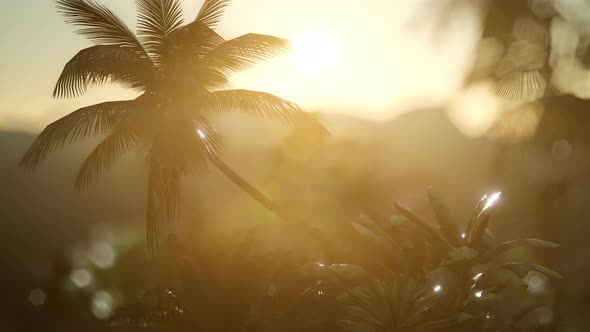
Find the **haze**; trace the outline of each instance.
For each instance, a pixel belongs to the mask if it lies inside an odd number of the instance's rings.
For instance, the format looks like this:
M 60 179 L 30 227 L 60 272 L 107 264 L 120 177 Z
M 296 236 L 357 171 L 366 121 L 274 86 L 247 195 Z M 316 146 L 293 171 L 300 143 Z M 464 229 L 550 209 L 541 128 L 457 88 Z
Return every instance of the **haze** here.
M 359 2 L 350 0 L 234 0 L 218 29 L 221 34 L 230 38 L 245 32 L 258 32 L 286 37 L 305 48 L 296 50 L 290 55 L 263 64 L 234 78 L 233 83 L 238 87 L 267 91 L 297 102 L 309 110 L 342 113 L 370 119 L 387 119 L 408 108 L 444 101 L 456 92 L 471 62 L 472 51 L 479 34 L 479 22 L 474 8 L 458 8 L 454 14 L 461 18 L 442 26 L 437 18 L 440 11 L 450 1 L 430 0 L 371 0 L 363 2 L 363 10 L 359 12 Z M 80 49 L 89 45 L 83 36 L 72 36 L 73 27 L 64 23 L 51 1 L 21 0 L 5 7 L 0 15 L 0 42 L 4 45 L 0 60 L 6 65 L 0 80 L 0 128 L 37 132 L 49 123 L 78 108 L 102 100 L 123 98 L 130 93 L 116 87 L 93 87 L 85 97 L 74 100 L 53 100 L 50 92 L 65 62 Z M 100 0 L 125 19 L 131 27 L 135 24 L 135 5 L 133 1 Z M 201 4 L 202 0 L 184 0 L 186 19 L 193 18 Z M 314 46 L 321 45 L 315 57 L 306 54 L 305 45 Z M 317 59 L 313 62 L 301 61 L 307 57 Z

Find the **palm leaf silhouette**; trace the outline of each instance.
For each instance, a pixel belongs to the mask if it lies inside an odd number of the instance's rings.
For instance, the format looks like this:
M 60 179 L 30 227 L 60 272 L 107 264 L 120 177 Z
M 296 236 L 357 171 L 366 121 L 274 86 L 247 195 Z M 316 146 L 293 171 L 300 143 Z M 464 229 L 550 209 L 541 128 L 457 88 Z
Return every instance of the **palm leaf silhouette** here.
M 262 61 L 268 60 L 278 55 L 282 54 L 289 49 L 289 42 L 284 39 L 268 35 L 254 34 L 248 34 L 226 41 L 218 46 L 203 57 L 199 63 L 199 67 L 209 70 L 228 76 L 251 67 Z
M 107 102 L 82 108 L 58 120 L 47 126 L 31 145 L 21 160 L 19 165 L 22 167 L 33 169 L 51 152 L 67 144 L 80 141 L 92 135 L 105 134 L 113 130 L 120 121 L 131 106 L 135 105 L 135 101 L 127 101 Z
M 220 21 L 226 9 L 230 2 L 230 0 L 206 0 L 200 10 L 195 20 L 197 22 L 207 26 L 211 28 L 215 27 Z
M 77 175 L 75 181 L 75 190 L 84 190 L 100 176 L 103 170 L 107 170 L 113 163 L 140 143 L 140 138 L 134 129 L 136 129 L 126 121 L 126 123 L 118 125 L 88 156 L 83 162 Z
M 278 120 L 291 125 L 296 121 L 297 115 L 302 112 L 302 108 L 294 103 L 268 93 L 248 90 L 223 90 L 209 93 L 205 97 L 201 106 L 203 109 L 213 112 L 240 112 L 253 115 L 259 118 L 264 118 Z
M 156 78 L 157 73 L 152 70 L 152 65 L 145 59 L 143 59 L 128 49 L 117 46 L 112 46 L 98 45 L 82 50 L 71 59 L 65 66 L 57 82 L 53 93 L 54 97 L 62 98 L 66 98 L 79 96 L 86 92 L 89 86 L 107 83 L 118 83 L 128 87 L 140 90 L 145 90 L 149 82 Z
M 143 46 L 132 31 L 128 28 L 126 24 L 105 6 L 90 0 L 57 0 L 57 9 L 65 18 L 66 22 L 80 27 L 78 33 L 85 36 L 98 45 L 115 45 L 131 49 L 142 56 L 147 57 Z
M 148 54 L 157 60 L 158 65 L 162 65 L 163 58 L 166 52 L 164 48 L 170 35 L 182 26 L 184 22 L 182 15 L 182 9 L 179 0 L 137 0 L 138 20 L 138 33 Z

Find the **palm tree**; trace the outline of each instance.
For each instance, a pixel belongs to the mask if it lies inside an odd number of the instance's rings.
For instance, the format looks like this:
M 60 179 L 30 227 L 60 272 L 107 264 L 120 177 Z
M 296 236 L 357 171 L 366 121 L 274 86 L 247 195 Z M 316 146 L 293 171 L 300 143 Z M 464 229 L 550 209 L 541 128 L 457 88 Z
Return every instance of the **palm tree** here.
M 141 93 L 133 100 L 110 101 L 79 109 L 47 126 L 27 151 L 20 163 L 22 167 L 33 169 L 51 152 L 67 144 L 82 140 L 92 135 L 106 135 L 83 162 L 75 181 L 76 190 L 84 190 L 118 159 L 133 148 L 141 147 L 144 154 L 148 177 L 147 202 L 147 230 L 148 256 L 153 257 L 157 250 L 158 227 L 161 220 L 173 220 L 178 211 L 181 199 L 182 178 L 187 175 L 204 175 L 210 162 L 259 203 L 282 218 L 288 219 L 275 204 L 243 179 L 217 157 L 222 144 L 222 138 L 205 116 L 205 112 L 240 112 L 293 124 L 304 111 L 296 104 L 267 93 L 247 90 L 220 90 L 228 87 L 229 77 L 233 74 L 286 51 L 289 45 L 287 40 L 269 35 L 247 34 L 227 41 L 213 30 L 231 0 L 206 0 L 194 21 L 184 25 L 180 0 L 136 0 L 138 15 L 138 30 L 136 35 L 108 8 L 91 0 L 57 0 L 57 9 L 65 17 L 65 21 L 80 28 L 77 32 L 91 40 L 95 45 L 80 51 L 67 63 L 57 82 L 53 95 L 57 98 L 70 98 L 83 94 L 90 86 L 107 83 L 117 83 Z

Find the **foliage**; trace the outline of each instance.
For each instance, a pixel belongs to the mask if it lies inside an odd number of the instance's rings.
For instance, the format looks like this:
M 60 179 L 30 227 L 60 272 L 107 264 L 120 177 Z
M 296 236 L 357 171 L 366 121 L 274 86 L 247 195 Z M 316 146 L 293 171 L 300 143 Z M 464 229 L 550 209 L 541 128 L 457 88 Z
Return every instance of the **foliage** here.
M 389 264 L 351 264 L 315 262 L 311 259 L 283 253 L 266 257 L 254 254 L 252 233 L 225 258 L 213 258 L 214 264 L 207 264 L 197 255 L 193 259 L 182 258 L 178 260 L 181 273 L 182 286 L 174 290 L 167 290 L 167 297 L 178 299 L 167 314 L 176 313 L 163 325 L 160 320 L 146 320 L 148 326 L 166 328 L 182 325 L 187 329 L 211 331 L 238 330 L 263 331 L 485 331 L 550 331 L 555 325 L 550 299 L 543 289 L 548 280 L 562 278 L 558 273 L 538 264 L 504 261 L 501 254 L 518 247 L 556 248 L 556 244 L 536 239 L 521 239 L 494 245 L 488 227 L 499 193 L 485 196 L 477 205 L 463 233 L 448 217 L 449 213 L 431 191 L 430 196 L 439 227 L 434 228 L 407 207 L 397 204 L 402 215 L 392 215 L 388 221 L 389 228 L 379 228 L 367 218 L 363 218 L 359 233 L 384 251 L 400 254 L 399 260 Z M 129 313 L 122 312 L 116 321 L 129 323 Z
M 241 112 L 263 118 L 275 119 L 291 125 L 304 116 L 301 108 L 296 104 L 265 92 L 228 89 L 231 75 L 288 51 L 288 40 L 272 36 L 252 33 L 226 40 L 214 31 L 230 1 L 226 0 L 206 0 L 193 22 L 184 25 L 180 0 L 137 0 L 138 30 L 136 34 L 108 8 L 91 0 L 56 0 L 58 9 L 67 22 L 79 28 L 77 32 L 96 44 L 80 51 L 65 66 L 55 86 L 54 96 L 60 98 L 78 97 L 92 86 L 107 83 L 116 83 L 141 93 L 136 99 L 102 103 L 77 110 L 47 126 L 30 147 L 19 164 L 27 168 L 35 168 L 50 152 L 93 135 L 104 135 L 103 139 L 83 162 L 75 183 L 76 189 L 84 190 L 116 161 L 132 149 L 140 148 L 145 157 L 148 182 L 147 205 L 147 229 L 148 253 L 152 256 L 157 252 L 159 225 L 164 221 L 174 220 L 179 210 L 182 193 L 182 177 L 189 175 L 204 175 L 210 161 L 226 174 L 231 171 L 217 156 L 223 144 L 221 135 L 204 115 L 208 112 Z M 255 190 L 242 181 L 238 184 L 247 191 Z M 232 172 L 230 179 L 240 178 Z
M 561 78 L 556 77 L 555 73 L 561 70 L 560 66 L 566 63 L 573 68 L 588 69 L 590 61 L 590 52 L 584 43 L 578 41 L 586 38 L 588 34 L 571 11 L 583 9 L 579 3 L 561 3 L 557 1 L 489 0 L 484 3 L 484 17 L 483 34 L 476 60 L 476 65 L 469 80 L 493 79 L 495 93 L 502 99 L 517 103 L 534 101 L 546 97 L 558 96 L 564 94 L 573 94 L 571 90 L 562 86 Z M 564 36 L 561 30 L 566 24 L 577 36 Z M 574 43 L 568 41 L 574 49 L 564 49 L 564 40 L 575 39 Z

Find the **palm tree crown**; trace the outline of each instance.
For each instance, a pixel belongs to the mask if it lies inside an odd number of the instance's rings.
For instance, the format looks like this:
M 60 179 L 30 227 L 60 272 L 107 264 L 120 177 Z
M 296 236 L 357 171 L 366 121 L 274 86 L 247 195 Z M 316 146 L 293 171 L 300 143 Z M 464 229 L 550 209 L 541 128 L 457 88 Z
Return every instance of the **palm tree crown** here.
M 107 135 L 84 160 L 75 181 L 75 188 L 82 191 L 115 161 L 128 151 L 139 146 L 143 148 L 148 175 L 147 225 L 148 233 L 148 251 L 152 256 L 157 248 L 157 221 L 173 219 L 179 209 L 182 177 L 186 175 L 204 175 L 209 160 L 218 160 L 216 155 L 222 145 L 221 136 L 204 116 L 204 112 L 234 111 L 243 112 L 292 124 L 303 110 L 296 104 L 267 93 L 247 90 L 226 90 L 231 75 L 286 51 L 289 45 L 287 40 L 269 35 L 247 34 L 227 41 L 214 31 L 230 0 L 206 0 L 194 21 L 188 24 L 183 22 L 180 0 L 136 0 L 138 14 L 137 35 L 108 8 L 91 0 L 57 0 L 57 8 L 67 22 L 80 28 L 76 31 L 94 42 L 95 46 L 81 50 L 67 63 L 55 86 L 54 98 L 67 98 L 79 96 L 91 86 L 106 83 L 117 83 L 142 93 L 134 100 L 112 101 L 81 108 L 47 126 L 28 150 L 21 161 L 21 166 L 33 169 L 49 153 L 67 144 L 98 134 Z

